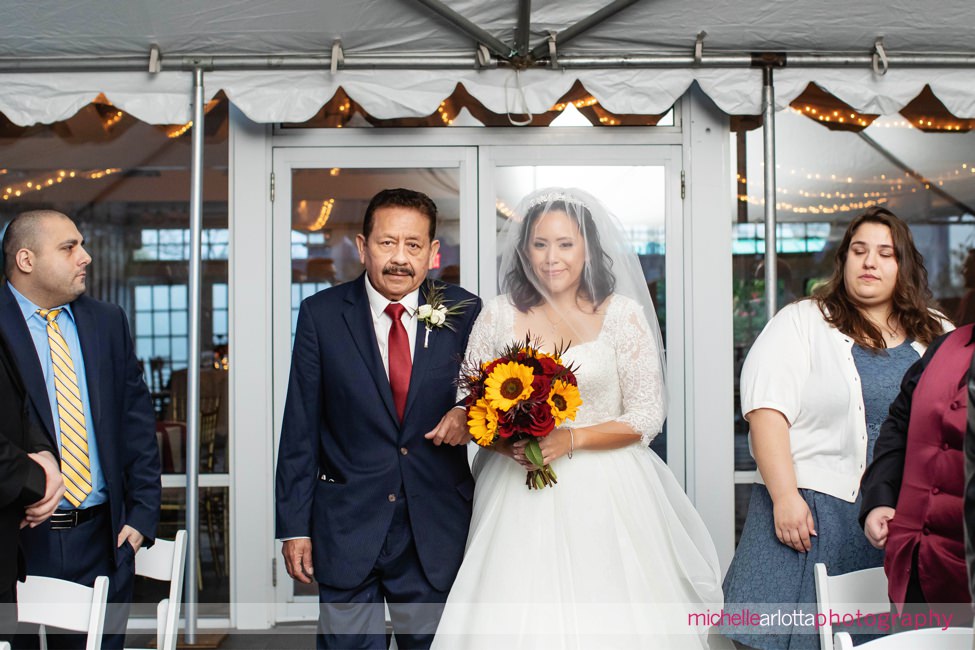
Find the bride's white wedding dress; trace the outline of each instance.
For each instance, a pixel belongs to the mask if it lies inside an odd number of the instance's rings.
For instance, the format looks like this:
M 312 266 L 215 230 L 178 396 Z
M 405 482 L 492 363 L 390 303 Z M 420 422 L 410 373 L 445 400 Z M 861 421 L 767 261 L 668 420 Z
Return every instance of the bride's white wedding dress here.
M 643 440 L 617 450 L 576 452 L 553 462 L 559 483 L 551 488 L 530 491 L 525 484 L 526 471 L 512 459 L 489 450 L 479 450 L 473 468 L 476 481 L 472 522 L 463 563 L 450 593 L 434 646 L 440 648 L 706 648 L 707 627 L 690 624 L 688 615 L 721 609 L 720 569 L 707 528 L 666 465 L 646 446 L 665 418 L 657 350 L 639 306 L 627 297 L 613 296 L 597 339 L 570 347 L 562 358 L 574 364 L 583 403 L 572 425 L 578 427 L 619 420 L 643 433 Z M 503 295 L 487 304 L 471 334 L 467 358 L 482 361 L 496 357 L 505 345 L 515 341 L 514 308 Z

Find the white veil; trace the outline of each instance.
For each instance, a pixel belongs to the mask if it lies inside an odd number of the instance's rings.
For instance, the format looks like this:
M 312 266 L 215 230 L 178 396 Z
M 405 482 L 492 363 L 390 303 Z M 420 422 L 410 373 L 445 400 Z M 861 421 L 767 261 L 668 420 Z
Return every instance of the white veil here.
M 548 310 L 553 308 L 548 291 L 532 269 L 528 249 L 532 229 L 549 213 L 565 211 L 578 227 L 585 245 L 585 260 L 578 295 L 603 310 L 615 296 L 622 296 L 635 302 L 645 318 L 648 332 L 657 352 L 661 382 L 666 381 L 664 348 L 656 313 L 639 259 L 630 246 L 626 235 L 618 219 L 611 214 L 604 205 L 587 192 L 576 188 L 549 187 L 537 190 L 524 197 L 502 228 L 498 238 L 500 258 L 499 275 L 500 290 L 508 295 L 515 308 L 523 312 L 526 305 L 547 303 Z M 580 335 L 575 341 L 586 341 L 586 335 Z M 667 393 L 664 383 L 663 396 Z

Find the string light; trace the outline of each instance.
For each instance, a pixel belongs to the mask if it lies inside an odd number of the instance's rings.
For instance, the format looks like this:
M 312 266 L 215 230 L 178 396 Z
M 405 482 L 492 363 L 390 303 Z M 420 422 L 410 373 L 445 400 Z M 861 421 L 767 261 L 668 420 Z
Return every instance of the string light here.
M 187 132 L 193 126 L 193 122 L 190 121 L 182 125 L 175 127 L 171 127 L 167 132 L 167 137 L 173 139 L 177 138 L 181 136 Z
M 497 212 L 509 219 L 514 218 L 514 210 L 503 201 L 499 199 L 500 200 L 496 200 L 496 208 Z
M 437 110 L 444 125 L 448 126 L 453 125 L 454 119 L 450 117 L 446 110 L 445 106 L 446 102 L 441 102 Z
M 882 205 L 888 202 L 886 198 L 881 198 L 877 200 L 857 201 L 839 204 L 835 203 L 829 205 L 819 204 L 815 206 L 798 206 L 789 202 L 776 202 L 776 210 L 796 214 L 812 214 L 817 215 L 821 214 L 830 215 L 842 212 L 859 211 L 875 205 Z M 737 198 L 739 202 L 760 206 L 765 206 L 765 198 L 761 197 L 739 194 Z
M 103 119 L 103 127 L 106 132 L 110 131 L 112 127 L 113 127 L 123 118 L 124 114 L 122 111 L 117 111 L 113 114 Z
M 323 202 L 318 217 L 314 223 L 309 226 L 309 231 L 317 231 L 322 229 L 326 224 L 329 218 L 334 205 L 335 199 L 333 198 Z
M 122 168 L 107 168 L 92 170 L 60 170 L 46 174 L 40 177 L 14 184 L 10 184 L 3 187 L 2 199 L 6 201 L 12 197 L 16 198 L 30 192 L 37 192 L 61 183 L 66 179 L 79 178 L 90 180 L 97 180 L 122 171 Z

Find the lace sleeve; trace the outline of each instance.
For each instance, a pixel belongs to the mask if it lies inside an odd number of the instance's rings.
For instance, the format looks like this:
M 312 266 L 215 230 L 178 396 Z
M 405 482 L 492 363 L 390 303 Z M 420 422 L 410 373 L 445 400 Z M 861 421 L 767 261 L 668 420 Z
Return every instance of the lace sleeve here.
M 486 303 L 473 325 L 464 358 L 469 362 L 478 364 L 496 357 L 498 352 L 499 331 L 503 328 L 504 312 L 504 296 L 498 296 Z M 466 392 L 458 388 L 457 401 L 466 398 Z
M 615 329 L 615 346 L 622 399 L 623 413 L 616 419 L 627 424 L 640 433 L 643 443 L 649 444 L 661 431 L 666 414 L 666 399 L 663 378 L 661 372 L 660 353 L 645 317 L 636 303 L 620 296 L 613 299 L 621 303 Z

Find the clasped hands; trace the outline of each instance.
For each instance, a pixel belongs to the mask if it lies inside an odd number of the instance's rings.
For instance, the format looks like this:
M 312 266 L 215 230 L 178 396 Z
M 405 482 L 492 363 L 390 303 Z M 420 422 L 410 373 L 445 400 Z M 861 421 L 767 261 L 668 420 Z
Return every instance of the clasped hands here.
M 572 441 L 568 428 L 557 428 L 548 435 L 537 439 L 542 456 L 543 464 L 547 465 L 562 456 L 568 455 L 572 448 Z M 497 450 L 510 456 L 527 470 L 538 469 L 526 456 L 525 449 L 531 440 L 524 438 L 513 443 L 505 442 Z

